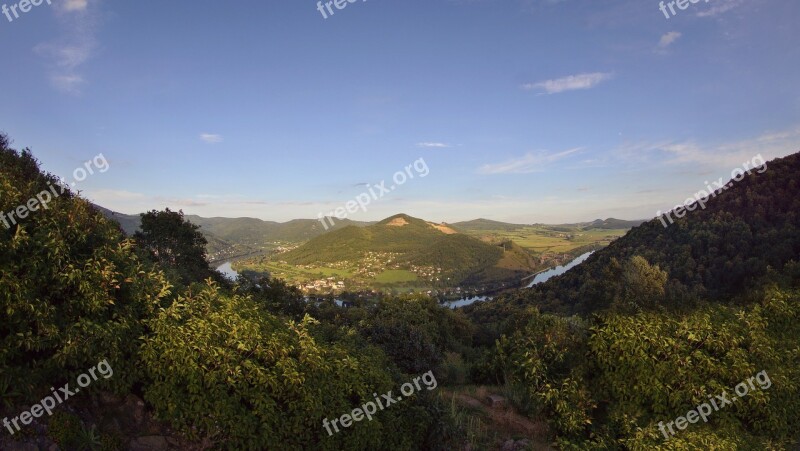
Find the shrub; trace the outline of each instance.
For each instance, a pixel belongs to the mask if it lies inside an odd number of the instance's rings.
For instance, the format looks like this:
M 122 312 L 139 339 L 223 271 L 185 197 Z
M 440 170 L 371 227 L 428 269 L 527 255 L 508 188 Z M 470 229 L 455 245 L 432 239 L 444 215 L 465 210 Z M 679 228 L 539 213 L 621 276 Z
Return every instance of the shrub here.
M 146 389 L 145 398 L 154 405 L 159 416 L 170 421 L 177 427 L 191 435 L 193 431 L 228 449 L 296 449 L 312 447 L 316 449 L 374 449 L 390 443 L 401 449 L 411 449 L 422 440 L 431 419 L 422 406 L 409 399 L 380 412 L 373 421 L 362 421 L 330 437 L 323 427 L 323 418 L 334 419 L 375 398 L 374 393 L 386 393 L 394 387 L 383 353 L 371 346 L 356 347 L 354 340 L 344 340 L 332 345 L 321 344 L 314 336 L 315 321 L 308 316 L 300 323 L 272 315 L 260 304 L 248 297 L 224 294 L 211 282 L 204 290 L 193 295 L 180 298 L 153 321 L 153 336 L 148 338 L 143 353 L 146 368 L 154 383 Z
M 116 372 L 113 378 L 96 382 L 100 386 L 120 392 L 130 388 L 139 378 L 136 356 L 140 337 L 146 333 L 143 321 L 153 315 L 157 306 L 170 292 L 162 274 L 148 269 L 136 256 L 131 242 L 124 239 L 117 225 L 107 220 L 88 203 L 66 190 L 50 202 L 47 209 L 41 208 L 9 228 L 0 224 L 0 374 L 4 375 L 0 385 L 0 395 L 6 403 L 38 400 L 48 387 L 67 381 L 106 357 Z M 0 145 L 0 211 L 8 212 L 58 183 L 54 176 L 41 173 L 36 160 L 26 150 L 20 153 Z

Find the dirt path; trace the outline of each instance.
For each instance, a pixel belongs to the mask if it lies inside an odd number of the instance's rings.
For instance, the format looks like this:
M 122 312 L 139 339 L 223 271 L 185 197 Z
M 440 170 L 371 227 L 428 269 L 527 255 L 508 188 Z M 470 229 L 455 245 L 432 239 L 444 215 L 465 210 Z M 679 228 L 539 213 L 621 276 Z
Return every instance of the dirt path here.
M 499 441 L 497 450 L 512 450 L 521 449 L 519 437 L 526 437 L 528 444 L 528 449 L 536 451 L 554 451 L 549 442 L 550 431 L 546 423 L 532 420 L 515 412 L 513 408 L 503 402 L 494 407 L 489 405 L 488 394 L 490 394 L 485 387 L 481 387 L 474 396 L 463 393 L 451 393 L 447 396 L 454 396 L 456 401 L 461 406 L 482 413 L 488 422 L 491 430 L 506 438 Z M 479 399 L 484 399 L 484 402 Z

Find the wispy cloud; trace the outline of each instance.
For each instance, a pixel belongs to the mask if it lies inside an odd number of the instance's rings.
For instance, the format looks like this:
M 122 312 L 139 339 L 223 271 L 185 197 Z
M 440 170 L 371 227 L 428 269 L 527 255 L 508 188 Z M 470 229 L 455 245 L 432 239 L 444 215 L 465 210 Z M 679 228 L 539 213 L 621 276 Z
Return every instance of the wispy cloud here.
M 554 94 L 568 91 L 588 89 L 592 88 L 603 82 L 612 78 L 614 74 L 597 72 L 595 73 L 587 73 L 567 76 L 560 78 L 525 84 L 521 87 L 526 90 L 537 90 L 542 91 L 547 94 Z
M 744 0 L 715 0 L 715 4 L 710 9 L 697 13 L 697 17 L 714 17 L 720 15 L 741 5 L 744 3 Z
M 479 173 L 492 175 L 509 173 L 516 174 L 523 174 L 543 171 L 547 166 L 566 157 L 582 150 L 584 148 L 576 148 L 553 154 L 549 154 L 545 152 L 530 152 L 523 156 L 505 161 L 500 163 L 484 165 L 478 169 Z
M 418 147 L 429 148 L 448 148 L 453 147 L 451 144 L 438 142 L 421 142 L 416 144 Z
M 637 165 L 650 163 L 657 164 L 691 165 L 694 171 L 707 168 L 720 169 L 736 167 L 759 153 L 768 159 L 780 158 L 791 154 L 800 151 L 800 125 L 781 131 L 768 131 L 754 137 L 733 141 L 717 143 L 702 143 L 695 140 L 629 143 L 615 149 L 616 158 L 621 161 L 636 161 Z
M 88 6 L 88 0 L 67 0 L 64 4 L 64 10 L 69 12 L 74 11 L 85 11 Z
M 80 70 L 83 65 L 93 57 L 99 46 L 95 37 L 99 19 L 96 11 L 99 0 L 68 0 L 62 3 L 58 3 L 53 6 L 58 22 L 65 31 L 58 39 L 36 45 L 33 50 L 47 60 L 50 81 L 53 86 L 60 91 L 72 94 L 80 94 L 82 87 L 86 82 Z
M 200 136 L 200 139 L 207 143 L 213 144 L 222 142 L 223 141 L 223 137 L 221 135 L 217 134 L 202 133 Z
M 682 35 L 682 33 L 675 31 L 671 31 L 661 36 L 660 41 L 658 46 L 660 50 L 664 50 L 668 48 L 672 44 L 678 40 Z

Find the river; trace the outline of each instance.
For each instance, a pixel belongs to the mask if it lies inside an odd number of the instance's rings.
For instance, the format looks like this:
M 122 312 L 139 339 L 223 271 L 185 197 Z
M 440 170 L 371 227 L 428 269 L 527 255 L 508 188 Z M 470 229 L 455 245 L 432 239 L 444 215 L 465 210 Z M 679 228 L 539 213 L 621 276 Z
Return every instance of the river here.
M 526 286 L 526 289 L 538 284 L 543 283 L 551 278 L 565 273 L 569 270 L 587 260 L 594 252 L 592 251 L 584 254 L 576 258 L 564 266 L 558 266 L 542 272 L 535 275 L 531 283 Z M 475 296 L 445 303 L 443 304 L 451 308 L 456 308 L 463 307 L 481 301 L 491 300 L 493 298 L 486 296 Z M 229 261 L 216 268 L 219 271 L 229 279 L 234 280 L 238 277 L 238 272 L 232 269 L 232 262 Z
M 587 260 L 594 252 L 593 250 L 592 252 L 588 252 L 578 257 L 566 265 L 564 266 L 559 266 L 542 272 L 536 275 L 531 283 L 526 286 L 527 289 L 535 285 L 545 282 L 551 278 L 565 273 L 569 270 Z
M 237 271 L 233 270 L 231 261 L 229 261 L 216 268 L 216 269 L 229 279 L 233 281 L 237 279 L 238 275 Z
M 565 266 L 558 266 L 536 274 L 531 283 L 526 286 L 527 289 L 535 285 L 543 283 L 556 276 L 564 274 L 571 269 L 587 260 L 595 251 L 591 251 L 581 255 L 573 260 Z M 473 304 L 475 302 L 491 300 L 492 298 L 485 296 L 477 296 L 444 303 L 445 305 L 453 309 Z

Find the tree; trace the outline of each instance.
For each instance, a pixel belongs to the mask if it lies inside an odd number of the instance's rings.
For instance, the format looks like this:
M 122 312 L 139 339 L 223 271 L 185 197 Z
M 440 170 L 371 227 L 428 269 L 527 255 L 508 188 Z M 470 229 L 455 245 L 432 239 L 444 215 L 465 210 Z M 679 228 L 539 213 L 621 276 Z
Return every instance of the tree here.
M 636 312 L 646 309 L 652 309 L 661 305 L 665 295 L 665 286 L 669 275 L 657 266 L 652 265 L 644 258 L 638 255 L 630 258 L 622 267 L 619 290 L 613 304 L 613 309 L 624 312 Z
M 141 231 L 137 232 L 134 237 L 139 247 L 147 251 L 164 269 L 178 277 L 183 284 L 190 284 L 194 282 L 200 282 L 214 275 L 206 258 L 206 250 L 207 240 L 199 231 L 199 227 L 185 220 L 183 211 L 174 212 L 167 208 L 161 212 L 154 210 L 141 215 Z

